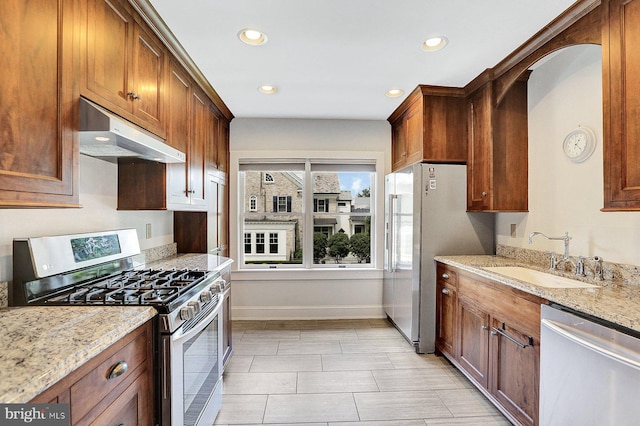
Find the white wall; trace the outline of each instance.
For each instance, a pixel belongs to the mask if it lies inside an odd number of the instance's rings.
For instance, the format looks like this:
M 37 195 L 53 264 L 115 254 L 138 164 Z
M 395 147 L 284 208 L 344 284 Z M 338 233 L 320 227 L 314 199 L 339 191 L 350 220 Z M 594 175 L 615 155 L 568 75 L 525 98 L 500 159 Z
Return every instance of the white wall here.
M 539 231 L 551 236 L 562 236 L 567 230 L 571 237 L 570 254 L 588 256 L 598 255 L 611 262 L 633 264 L 640 264 L 640 212 L 600 212 L 603 205 L 602 102 L 602 74 L 601 47 L 594 45 L 583 45 L 567 48 L 534 70 L 528 82 L 529 110 L 529 213 L 513 214 L 502 213 L 497 216 L 497 242 L 505 245 L 542 250 L 551 250 L 562 254 L 562 242 L 545 240 L 542 236 L 535 237 L 533 244 L 529 246 L 527 240 L 530 232 Z M 584 163 L 573 163 L 564 156 L 562 146 L 565 135 L 579 125 L 588 126 L 597 133 L 597 145 L 595 153 Z M 517 224 L 517 238 L 510 237 L 510 224 Z
M 137 228 L 141 250 L 173 243 L 173 213 L 164 211 L 117 211 L 117 165 L 80 154 L 79 183 L 79 201 L 83 208 L 55 209 L 0 209 L 0 282 L 12 280 L 12 240 L 16 237 L 32 237 L 127 228 Z M 146 239 L 146 223 L 151 223 L 152 230 L 151 239 Z
M 237 271 L 238 264 L 234 263 L 233 282 L 233 319 L 288 319 L 355 318 L 383 317 L 382 300 L 382 254 L 379 250 L 376 254 L 377 269 L 363 270 L 297 270 Z M 238 243 L 237 174 L 237 158 L 331 158 L 367 156 L 374 156 L 382 162 L 382 171 L 379 175 L 377 185 L 383 194 L 384 174 L 390 171 L 390 151 L 391 129 L 387 121 L 275 119 L 233 119 L 230 129 L 230 152 L 231 156 L 230 177 L 230 247 L 231 257 L 237 258 Z M 381 195 L 376 202 L 378 218 L 376 225 L 377 240 L 371 246 L 382 247 L 383 229 L 383 200 Z

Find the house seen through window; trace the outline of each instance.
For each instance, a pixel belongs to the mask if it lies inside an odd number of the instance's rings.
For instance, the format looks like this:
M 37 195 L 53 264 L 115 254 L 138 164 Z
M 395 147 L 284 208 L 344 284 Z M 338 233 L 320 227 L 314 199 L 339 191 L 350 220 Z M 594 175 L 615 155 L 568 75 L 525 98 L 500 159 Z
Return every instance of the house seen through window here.
M 257 268 L 264 267 L 273 268 L 275 264 L 284 267 L 353 267 L 371 264 L 371 246 L 374 214 L 371 194 L 375 180 L 375 165 L 373 161 L 319 161 L 309 160 L 283 163 L 261 162 L 253 159 L 245 164 L 240 160 L 239 177 L 242 210 L 241 231 L 243 245 L 241 267 Z

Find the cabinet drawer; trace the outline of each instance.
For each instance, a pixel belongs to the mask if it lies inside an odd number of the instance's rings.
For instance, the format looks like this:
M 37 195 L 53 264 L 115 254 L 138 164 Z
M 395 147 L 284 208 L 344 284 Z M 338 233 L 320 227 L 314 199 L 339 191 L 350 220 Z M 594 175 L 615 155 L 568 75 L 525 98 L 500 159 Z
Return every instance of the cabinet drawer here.
M 72 415 L 72 419 L 81 419 L 100 401 L 112 391 L 117 386 L 133 374 L 138 374 L 135 369 L 146 362 L 147 356 L 147 333 L 141 333 L 132 341 L 96 367 L 71 386 Z M 122 366 L 123 360 L 127 365 L 126 371 L 116 369 Z M 116 377 L 109 378 L 110 374 Z
M 151 407 L 149 403 L 150 399 L 147 396 L 150 391 L 148 376 L 146 374 L 142 374 L 123 392 L 118 396 L 106 410 L 91 422 L 91 426 L 134 425 L 146 425 L 151 423 Z
M 437 266 L 437 280 L 445 282 L 449 285 L 456 287 L 458 286 L 458 276 L 455 270 L 450 269 L 446 265 L 438 263 Z

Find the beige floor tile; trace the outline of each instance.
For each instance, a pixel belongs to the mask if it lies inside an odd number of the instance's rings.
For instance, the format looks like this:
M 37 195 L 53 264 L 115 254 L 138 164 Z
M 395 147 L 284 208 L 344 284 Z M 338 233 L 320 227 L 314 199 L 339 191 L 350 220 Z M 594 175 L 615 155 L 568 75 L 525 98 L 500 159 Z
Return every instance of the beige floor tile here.
M 233 331 L 240 330 L 256 330 L 265 329 L 266 321 L 258 320 L 232 320 L 232 327 Z
M 318 328 L 318 320 L 280 320 L 276 321 L 275 320 L 271 321 L 266 321 L 265 329 L 279 330 L 277 329 L 295 329 L 299 330 L 316 329 Z
M 433 368 L 428 369 L 405 369 L 383 370 L 374 370 L 372 373 L 381 392 L 390 391 L 425 391 L 437 389 L 456 389 L 462 387 L 455 381 L 442 369 Z
M 322 371 L 322 366 L 321 355 L 314 354 L 312 355 L 297 355 L 255 356 L 253 362 L 249 371 L 254 372 L 287 372 L 310 371 Z
M 350 329 L 370 327 L 372 323 L 367 319 L 337 319 L 333 320 L 319 320 L 317 324 L 319 329 Z
M 297 373 L 234 373 L 232 372 L 224 375 L 224 393 L 228 395 L 241 394 L 247 395 L 250 394 L 287 394 L 296 392 L 296 385 Z
M 373 327 L 393 327 L 393 325 L 385 318 L 377 318 L 373 319 L 369 319 L 368 321 L 370 326 Z
M 400 334 L 395 328 L 383 327 L 378 327 L 376 328 L 359 328 L 355 330 L 357 335 L 357 339 L 381 339 L 392 338 L 394 339 L 403 337 Z
M 328 340 L 332 341 L 347 340 L 357 340 L 357 335 L 355 329 L 318 329 L 316 330 L 302 330 L 300 336 L 300 340 L 307 340 L 324 341 Z
M 351 422 L 347 422 L 329 423 L 328 426 L 425 426 L 425 420 L 390 420 L 388 421 L 369 421 Z
M 387 392 L 355 393 L 354 396 L 359 415 L 361 420 L 400 420 L 433 418 L 452 417 L 452 415 L 445 405 L 434 391 L 405 391 L 401 392 Z
M 475 389 L 460 389 L 456 390 L 435 390 L 436 393 L 447 407 L 454 417 L 467 417 L 474 416 L 478 417 L 485 416 L 492 416 L 499 415 L 498 410 L 481 394 Z
M 442 369 L 444 372 L 449 370 L 450 365 L 444 358 L 436 356 L 432 354 L 417 354 L 414 352 L 403 352 L 399 353 L 388 353 L 387 355 L 395 369 L 407 369 L 405 368 L 414 369 L 424 368 L 431 369 Z
M 375 392 L 379 391 L 371 371 L 339 371 L 335 372 L 298 372 L 297 393 L 301 394 L 306 393 L 325 393 L 348 392 Z
M 323 355 L 322 357 L 323 371 L 346 371 L 369 370 L 393 369 L 393 365 L 386 354 L 337 354 L 335 355 Z
M 399 338 L 393 339 L 388 338 L 384 339 L 378 339 L 346 341 L 341 341 L 340 343 L 342 347 L 342 352 L 346 354 L 351 353 L 372 353 L 395 352 L 414 352 L 413 348 L 406 340 Z
M 333 393 L 331 394 L 307 394 L 285 395 L 269 395 L 265 412 L 264 423 L 294 423 L 317 422 L 358 421 L 358 413 L 351 393 Z
M 500 416 L 471 417 L 448 419 L 426 419 L 426 426 L 458 426 L 462 425 L 475 426 L 510 426 L 511 424 L 507 419 L 500 415 Z
M 268 395 L 224 395 L 221 409 L 217 416 L 214 425 L 251 424 L 262 423 Z
M 249 372 L 253 361 L 254 357 L 253 355 L 240 355 L 234 354 L 229 360 L 225 368 L 225 372 Z
M 277 352 L 278 355 L 313 354 L 317 354 L 321 355 L 326 354 L 337 354 L 342 353 L 340 343 L 337 341 L 324 341 L 320 342 L 316 341 L 301 341 L 297 342 L 287 341 L 281 341 L 279 345 Z
M 243 335 L 241 341 L 244 342 L 249 342 L 258 341 L 265 342 L 272 341 L 293 340 L 295 341 L 300 340 L 300 330 L 246 330 Z
M 234 342 L 234 356 L 239 355 L 275 355 L 277 354 L 279 342 L 277 341 L 272 341 L 264 343 L 257 342 L 245 342 L 242 341 L 238 342 Z

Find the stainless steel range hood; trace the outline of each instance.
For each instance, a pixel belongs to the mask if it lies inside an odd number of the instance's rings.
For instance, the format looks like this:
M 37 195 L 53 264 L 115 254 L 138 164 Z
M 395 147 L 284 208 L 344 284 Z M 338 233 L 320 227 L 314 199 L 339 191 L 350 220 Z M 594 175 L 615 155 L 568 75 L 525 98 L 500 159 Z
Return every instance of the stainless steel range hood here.
M 163 140 L 130 122 L 83 98 L 80 98 L 80 124 L 79 131 L 80 153 L 116 163 L 118 158 L 127 157 L 140 158 L 163 163 L 183 163 L 186 159 L 186 154 L 166 144 Z

